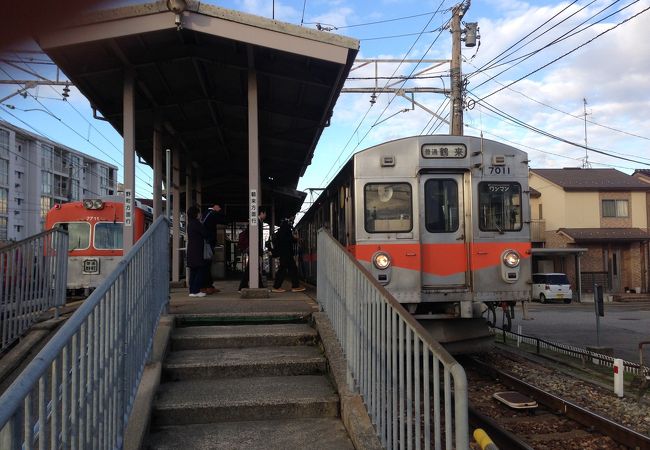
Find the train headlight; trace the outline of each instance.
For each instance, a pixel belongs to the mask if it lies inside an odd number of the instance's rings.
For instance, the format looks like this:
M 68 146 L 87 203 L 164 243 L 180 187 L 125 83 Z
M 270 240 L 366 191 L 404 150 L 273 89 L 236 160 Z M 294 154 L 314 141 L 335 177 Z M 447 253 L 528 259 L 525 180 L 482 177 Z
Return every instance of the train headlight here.
M 520 257 L 518 253 L 516 251 L 512 250 L 507 250 L 503 255 L 503 261 L 505 265 L 511 268 L 514 268 L 518 266 L 520 262 Z
M 83 200 L 83 205 L 85 209 L 89 209 L 94 210 L 102 209 L 104 205 L 103 201 L 100 199 L 87 199 Z
M 375 254 L 373 258 L 373 262 L 376 268 L 381 270 L 385 270 L 386 269 L 390 266 L 391 262 L 390 256 L 386 253 L 382 252 L 379 252 Z

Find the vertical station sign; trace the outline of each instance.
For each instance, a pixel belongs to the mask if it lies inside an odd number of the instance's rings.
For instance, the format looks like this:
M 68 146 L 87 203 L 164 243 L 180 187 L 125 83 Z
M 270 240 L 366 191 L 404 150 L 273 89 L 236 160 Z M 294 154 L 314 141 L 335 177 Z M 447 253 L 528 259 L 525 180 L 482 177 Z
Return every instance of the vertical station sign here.
M 258 204 L 257 189 L 250 189 L 249 206 L 249 222 L 251 227 L 258 225 L 257 220 L 258 212 L 257 214 L 258 208 Z
M 124 216 L 124 226 L 131 227 L 133 222 L 133 204 L 132 189 L 125 189 L 125 193 Z

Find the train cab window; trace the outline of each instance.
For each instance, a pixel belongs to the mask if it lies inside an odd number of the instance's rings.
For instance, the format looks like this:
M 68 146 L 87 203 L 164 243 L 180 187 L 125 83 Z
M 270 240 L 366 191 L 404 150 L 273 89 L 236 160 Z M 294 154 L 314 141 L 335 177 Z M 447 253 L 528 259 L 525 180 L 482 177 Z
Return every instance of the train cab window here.
M 365 230 L 370 233 L 401 232 L 408 232 L 412 230 L 412 195 L 410 183 L 369 183 L 364 186 L 364 214 Z
M 508 231 L 518 231 L 522 229 L 521 187 L 519 183 L 509 182 L 500 183 L 490 182 L 481 182 L 479 186 L 479 228 L 483 231 L 497 231 L 501 233 Z
M 455 180 L 449 179 L 430 179 L 425 182 L 424 192 L 425 196 L 425 224 L 427 231 L 434 233 L 439 232 L 454 232 L 458 230 L 459 224 L 459 211 L 458 186 Z
M 96 249 L 115 250 L 123 249 L 123 223 L 103 222 L 95 225 L 94 245 Z
M 68 232 L 68 251 L 88 249 L 90 245 L 90 224 L 85 222 L 73 222 L 69 223 L 61 222 L 54 225 L 54 226 L 62 229 Z

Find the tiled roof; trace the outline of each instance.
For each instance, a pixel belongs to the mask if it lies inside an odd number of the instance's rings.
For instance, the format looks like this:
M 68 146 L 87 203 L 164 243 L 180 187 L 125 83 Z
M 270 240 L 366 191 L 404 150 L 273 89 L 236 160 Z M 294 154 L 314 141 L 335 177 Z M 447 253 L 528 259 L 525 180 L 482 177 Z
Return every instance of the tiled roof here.
M 552 182 L 560 186 L 566 191 L 646 191 L 650 190 L 650 185 L 641 181 L 636 178 L 614 169 L 595 169 L 565 168 L 563 169 L 531 169 L 531 172 Z
M 650 234 L 639 228 L 560 228 L 557 232 L 562 232 L 574 240 L 574 242 L 615 241 L 633 241 L 650 240 Z

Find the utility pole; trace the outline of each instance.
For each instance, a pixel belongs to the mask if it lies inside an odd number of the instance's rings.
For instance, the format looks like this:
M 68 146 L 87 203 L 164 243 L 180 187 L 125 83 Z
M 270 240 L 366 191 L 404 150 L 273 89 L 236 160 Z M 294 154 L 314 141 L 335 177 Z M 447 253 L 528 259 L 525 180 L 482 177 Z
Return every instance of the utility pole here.
M 450 124 L 450 135 L 463 135 L 463 111 L 464 107 L 463 96 L 463 84 L 461 66 L 461 41 L 465 42 L 465 47 L 475 47 L 480 38 L 479 34 L 478 23 L 466 23 L 461 28 L 461 20 L 470 6 L 471 0 L 464 0 L 452 9 L 453 14 L 449 27 L 452 34 L 452 59 L 448 60 L 372 59 L 356 59 L 350 71 L 351 73 L 369 65 L 374 65 L 374 77 L 369 78 L 375 81 L 373 86 L 357 87 L 344 87 L 340 92 L 345 93 L 371 93 L 370 104 L 376 103 L 378 95 L 388 93 L 402 97 L 412 104 L 412 110 L 416 105 L 443 122 Z M 451 83 L 450 89 L 418 86 L 404 86 L 407 80 L 415 79 L 432 74 L 434 69 L 449 62 Z M 434 112 L 415 100 L 415 93 L 435 93 L 449 96 L 451 105 L 450 121 Z M 407 76 L 391 76 L 388 81 L 383 87 L 379 86 L 379 80 L 386 77 L 380 77 L 378 66 L 384 63 L 415 64 L 428 63 L 429 67 Z M 348 81 L 369 79 L 365 77 L 360 78 L 349 76 Z M 410 110 L 405 109 L 398 112 L 405 112 Z
M 585 152 L 585 156 L 583 164 L 583 168 L 585 168 L 589 167 L 588 158 L 588 154 L 587 125 L 587 116 L 586 107 L 587 103 L 586 98 L 583 98 L 583 104 L 584 126 L 584 130 Z
M 469 5 L 464 2 L 453 8 L 452 14 L 453 14 L 450 25 L 452 37 L 452 50 L 450 71 L 451 75 L 451 92 L 450 96 L 451 108 L 451 113 L 450 134 L 458 136 L 463 135 L 463 113 L 461 63 L 461 18 L 465 13 Z

